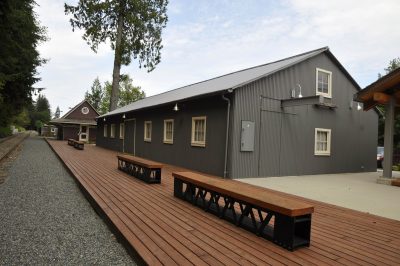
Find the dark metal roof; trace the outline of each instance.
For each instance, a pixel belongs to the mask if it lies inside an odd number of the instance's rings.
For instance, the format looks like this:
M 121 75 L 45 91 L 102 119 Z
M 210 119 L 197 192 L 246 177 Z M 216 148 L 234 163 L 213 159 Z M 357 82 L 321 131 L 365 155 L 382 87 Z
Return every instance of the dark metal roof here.
M 93 125 L 97 125 L 96 121 L 93 119 L 88 120 L 78 119 L 72 119 L 60 118 L 56 118 L 58 119 L 53 119 L 48 123 L 51 124 L 55 125 L 60 124 L 72 124 Z
M 328 46 L 318 49 L 290 57 L 281 60 L 266 64 L 246 69 L 228 74 L 204 81 L 179 88 L 156 95 L 148 97 L 112 111 L 100 116 L 101 117 L 124 113 L 132 111 L 169 103 L 173 103 L 204 95 L 225 91 L 231 89 L 235 89 L 258 79 L 262 78 L 312 57 L 329 50 Z

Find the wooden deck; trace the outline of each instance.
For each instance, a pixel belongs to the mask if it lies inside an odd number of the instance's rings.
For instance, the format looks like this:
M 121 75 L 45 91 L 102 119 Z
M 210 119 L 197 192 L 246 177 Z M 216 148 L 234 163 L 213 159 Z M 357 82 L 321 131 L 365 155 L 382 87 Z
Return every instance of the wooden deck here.
M 312 223 L 311 247 L 290 252 L 270 242 L 203 211 L 173 196 L 173 180 L 170 172 L 182 169 L 167 165 L 163 168 L 161 184 L 147 184 L 118 170 L 116 152 L 89 145 L 81 152 L 61 141 L 49 141 L 50 145 L 78 181 L 127 241 L 145 262 L 150 265 L 208 265 L 297 265 L 400 265 L 400 222 L 315 201 L 301 199 L 315 206 Z M 291 198 L 302 199 L 298 197 L 281 193 Z M 374 204 L 373 198 L 370 204 Z

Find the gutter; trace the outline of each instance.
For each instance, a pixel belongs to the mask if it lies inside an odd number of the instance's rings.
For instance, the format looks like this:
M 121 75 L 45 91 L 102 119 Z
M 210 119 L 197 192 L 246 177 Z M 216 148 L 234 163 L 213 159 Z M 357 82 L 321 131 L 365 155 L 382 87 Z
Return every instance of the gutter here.
M 230 121 L 230 110 L 231 102 L 229 98 L 225 97 L 224 93 L 223 95 L 222 93 L 222 99 L 226 101 L 227 101 L 227 108 L 226 129 L 225 144 L 225 148 L 224 167 L 224 173 L 223 175 L 224 179 L 227 178 L 227 172 L 228 174 L 227 168 L 228 150 L 229 135 Z M 233 91 L 234 90 L 230 89 L 229 88 L 228 93 L 232 93 Z

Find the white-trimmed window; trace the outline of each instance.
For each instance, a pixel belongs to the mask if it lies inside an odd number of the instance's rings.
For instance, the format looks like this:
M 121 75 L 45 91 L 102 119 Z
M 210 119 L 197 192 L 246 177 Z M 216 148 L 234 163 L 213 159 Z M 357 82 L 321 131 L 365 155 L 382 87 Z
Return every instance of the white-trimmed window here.
M 108 136 L 108 125 L 106 124 L 104 124 L 103 131 L 103 136 L 106 137 Z
M 124 123 L 120 123 L 119 128 L 119 137 L 120 139 L 124 139 Z
M 329 156 L 331 152 L 331 129 L 315 128 L 315 155 L 318 155 Z
M 173 140 L 174 126 L 174 120 L 172 119 L 166 119 L 168 120 L 164 120 L 164 133 L 163 142 L 169 144 L 173 144 Z
M 144 124 L 144 141 L 150 142 L 151 141 L 152 129 L 152 122 L 150 121 L 145 121 Z
M 207 117 L 204 116 L 200 117 L 193 117 L 192 120 L 192 129 L 191 144 L 192 146 L 196 146 L 205 147 L 206 143 L 206 118 Z
M 111 124 L 110 129 L 110 138 L 115 138 L 115 128 L 116 130 L 115 124 Z
M 318 68 L 316 68 L 316 95 L 321 95 L 325 97 L 330 98 L 332 97 L 332 72 Z

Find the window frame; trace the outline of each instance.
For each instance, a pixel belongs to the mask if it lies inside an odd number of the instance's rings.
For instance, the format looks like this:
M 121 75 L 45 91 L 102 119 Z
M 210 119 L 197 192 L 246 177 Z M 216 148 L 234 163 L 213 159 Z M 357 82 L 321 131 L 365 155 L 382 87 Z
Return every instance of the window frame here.
M 314 145 L 314 155 L 319 156 L 330 156 L 331 154 L 331 129 L 321 128 L 315 128 Z M 327 149 L 328 150 L 324 151 L 317 150 L 318 132 L 326 132 L 327 134 Z
M 124 139 L 124 135 L 125 125 L 124 123 L 120 123 L 119 126 L 119 137 L 120 139 Z M 122 126 L 122 131 L 121 129 Z
M 174 119 L 165 119 L 164 122 L 163 138 L 163 142 L 166 144 L 173 144 L 174 134 Z M 167 131 L 167 126 L 166 128 L 167 123 L 172 123 L 172 137 L 173 138 L 169 139 L 166 138 L 167 134 L 166 135 Z
M 191 146 L 201 147 L 205 147 L 206 146 L 206 142 L 207 122 L 207 117 L 205 116 L 199 116 L 195 117 L 192 117 L 192 124 L 191 141 Z M 204 120 L 204 140 L 202 141 L 196 141 L 194 140 L 195 136 L 195 122 L 198 120 Z
M 152 121 L 144 121 L 144 141 L 147 142 L 151 142 L 152 134 Z M 150 126 L 149 133 L 150 131 L 149 138 L 146 137 L 148 129 L 146 125 L 149 124 Z
M 328 98 L 332 98 L 332 72 L 324 69 L 318 68 L 316 68 L 316 95 L 321 95 L 324 97 Z M 326 93 L 318 91 L 318 73 L 321 72 L 327 74 L 328 74 L 328 93 Z
M 104 124 L 103 129 L 103 137 L 106 138 L 108 137 L 108 124 Z
M 115 138 L 116 128 L 115 124 L 114 123 L 110 125 L 110 138 Z

